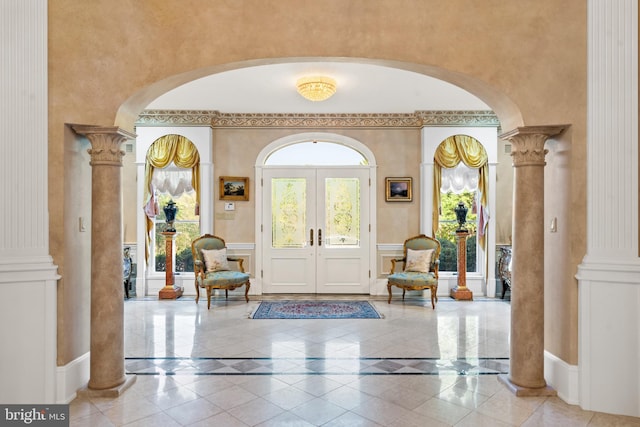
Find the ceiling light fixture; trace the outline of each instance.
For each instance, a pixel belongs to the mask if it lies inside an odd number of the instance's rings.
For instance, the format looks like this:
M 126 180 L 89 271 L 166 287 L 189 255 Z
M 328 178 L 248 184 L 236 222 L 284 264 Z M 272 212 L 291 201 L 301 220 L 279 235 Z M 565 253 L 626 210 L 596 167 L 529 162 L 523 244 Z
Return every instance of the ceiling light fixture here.
M 311 101 L 322 101 L 331 97 L 336 91 L 336 82 L 333 78 L 318 76 L 314 76 L 312 77 L 304 77 L 297 80 L 296 85 L 298 93 L 305 98 Z

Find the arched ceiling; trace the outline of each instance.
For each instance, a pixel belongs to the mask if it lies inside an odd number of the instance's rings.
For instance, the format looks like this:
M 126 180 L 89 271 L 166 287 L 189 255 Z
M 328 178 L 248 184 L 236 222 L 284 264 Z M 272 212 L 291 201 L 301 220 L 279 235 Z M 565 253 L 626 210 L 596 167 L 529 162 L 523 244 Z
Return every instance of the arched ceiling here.
M 150 103 L 145 109 L 168 110 L 215 110 L 226 113 L 410 113 L 418 110 L 490 110 L 489 106 L 472 94 L 454 85 L 419 73 L 377 65 L 347 62 L 296 62 L 247 67 L 219 73 L 192 81 L 167 92 Z M 337 81 L 337 93 L 326 101 L 312 102 L 303 98 L 296 92 L 295 83 L 299 77 L 318 74 L 330 76 Z

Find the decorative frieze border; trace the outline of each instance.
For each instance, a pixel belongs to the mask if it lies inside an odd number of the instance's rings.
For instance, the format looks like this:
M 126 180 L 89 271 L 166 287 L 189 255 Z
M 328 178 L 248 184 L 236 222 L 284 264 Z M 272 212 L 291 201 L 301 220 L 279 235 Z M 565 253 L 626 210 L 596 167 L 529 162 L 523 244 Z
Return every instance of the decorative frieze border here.
M 215 128 L 322 128 L 327 127 L 338 128 L 418 128 L 429 126 L 453 126 L 496 127 L 500 126 L 497 116 L 491 111 L 417 111 L 413 113 L 377 113 L 355 114 L 341 113 L 319 114 L 269 113 L 223 113 L 213 110 L 145 110 L 140 114 L 136 123 L 137 126 L 165 126 L 169 125 L 190 126 L 198 126 L 209 125 Z

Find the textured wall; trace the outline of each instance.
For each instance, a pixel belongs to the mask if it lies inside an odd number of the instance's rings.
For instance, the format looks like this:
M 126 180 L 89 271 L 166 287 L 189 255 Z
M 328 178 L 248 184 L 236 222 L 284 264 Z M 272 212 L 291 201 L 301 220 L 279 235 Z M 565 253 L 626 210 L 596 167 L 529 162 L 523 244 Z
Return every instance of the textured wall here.
M 116 0 L 109 2 L 79 2 L 72 0 L 49 2 L 49 184 L 51 253 L 63 272 L 67 267 L 61 246 L 53 243 L 64 242 L 62 210 L 66 194 L 60 177 L 73 171 L 64 171 L 64 123 L 119 125 L 130 131 L 139 112 L 156 96 L 191 79 L 243 65 L 279 62 L 306 57 L 369 61 L 425 73 L 451 82 L 481 97 L 498 115 L 505 132 L 519 125 L 570 124 L 570 184 L 564 197 L 574 213 L 564 241 L 570 240 L 567 269 L 573 273 L 585 253 L 585 231 L 586 12 L 585 1 L 527 0 L 507 2 L 501 0 L 469 1 L 404 0 L 377 2 L 366 0 L 330 0 L 319 2 L 245 0 L 241 2 L 188 0 L 178 1 L 157 1 Z M 547 319 L 556 327 L 549 337 L 577 342 L 576 332 L 563 317 Z M 71 343 L 75 338 L 67 335 L 59 344 L 59 364 L 81 355 Z M 574 351 L 559 349 L 556 355 L 570 362 L 578 358 Z M 576 286 L 571 275 L 561 271 L 560 287 Z M 558 301 L 573 312 L 568 317 L 576 317 L 573 301 Z M 80 314 L 70 322 L 87 322 Z
M 416 129 L 366 129 L 322 129 L 321 131 L 339 133 L 358 140 L 371 149 L 377 161 L 378 187 L 377 202 L 378 243 L 401 243 L 407 236 L 419 234 L 419 181 L 420 131 Z M 250 187 L 250 200 L 238 202 L 232 219 L 215 218 L 214 231 L 230 242 L 254 242 L 255 206 L 255 195 L 257 183 L 253 181 L 255 160 L 261 150 L 271 142 L 288 135 L 311 131 L 308 129 L 214 129 L 213 155 L 215 168 L 214 187 L 214 212 L 224 212 L 223 201 L 219 200 L 217 180 L 221 176 L 247 176 L 251 178 Z M 414 200 L 410 203 L 388 203 L 384 201 L 385 176 L 408 176 L 414 179 Z

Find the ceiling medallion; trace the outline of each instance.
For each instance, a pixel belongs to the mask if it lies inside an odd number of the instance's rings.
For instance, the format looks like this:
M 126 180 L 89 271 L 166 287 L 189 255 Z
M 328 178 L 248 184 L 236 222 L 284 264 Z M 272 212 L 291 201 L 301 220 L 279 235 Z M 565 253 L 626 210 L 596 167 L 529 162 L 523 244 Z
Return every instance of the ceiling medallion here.
M 331 97 L 336 91 L 336 82 L 333 78 L 320 76 L 314 76 L 310 77 L 304 77 L 297 80 L 296 87 L 299 94 L 310 101 L 323 101 Z

